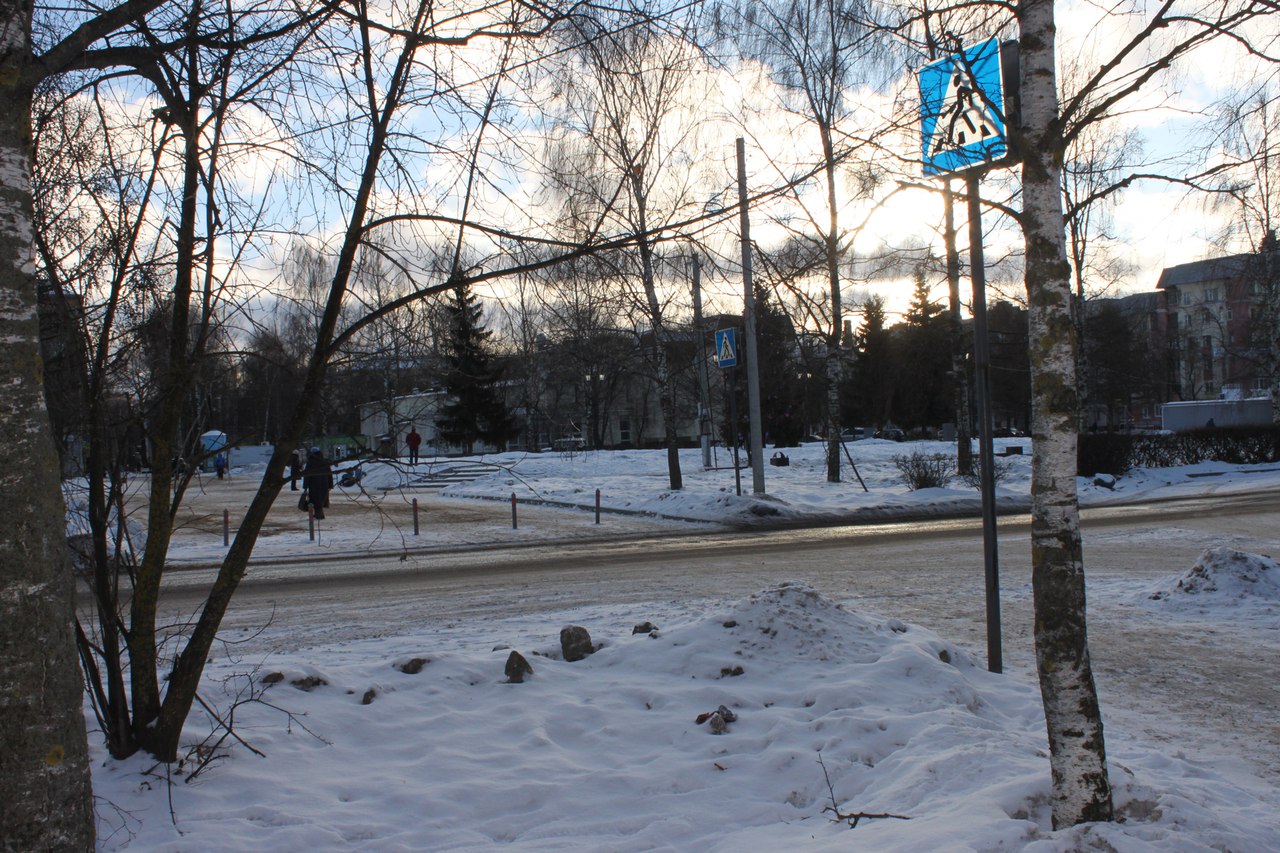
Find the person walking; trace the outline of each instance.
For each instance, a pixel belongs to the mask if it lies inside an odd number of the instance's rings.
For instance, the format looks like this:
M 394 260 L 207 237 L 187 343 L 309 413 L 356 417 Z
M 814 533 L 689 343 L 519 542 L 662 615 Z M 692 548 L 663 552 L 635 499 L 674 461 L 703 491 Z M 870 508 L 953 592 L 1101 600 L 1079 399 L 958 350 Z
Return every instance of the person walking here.
M 312 447 L 303 474 L 303 484 L 307 501 L 312 508 L 316 519 L 325 519 L 324 511 L 329 505 L 329 493 L 334 483 L 331 463 L 324 456 L 319 447 Z
M 299 450 L 294 450 L 290 455 L 288 463 L 290 482 L 290 490 L 294 491 L 298 490 L 298 481 L 301 477 L 303 468 L 301 456 Z
M 226 453 L 220 452 L 215 456 L 214 463 L 217 479 L 224 479 L 228 468 L 228 459 Z
M 421 435 L 416 431 L 416 427 L 411 424 L 411 430 L 406 436 L 406 442 L 409 452 L 409 464 L 417 464 L 419 460 L 419 450 L 422 440 Z

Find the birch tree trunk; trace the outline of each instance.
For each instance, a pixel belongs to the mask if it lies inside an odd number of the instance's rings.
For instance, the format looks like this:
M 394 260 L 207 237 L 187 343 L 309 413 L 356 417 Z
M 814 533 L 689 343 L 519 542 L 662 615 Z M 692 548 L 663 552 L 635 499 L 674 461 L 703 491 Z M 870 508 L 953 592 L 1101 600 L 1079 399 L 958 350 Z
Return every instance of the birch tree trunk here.
M 967 354 L 961 313 L 960 284 L 960 260 L 957 245 L 957 235 L 954 213 L 954 196 L 948 179 L 943 196 L 945 217 L 944 238 L 948 286 L 948 332 L 952 355 L 951 361 L 957 448 L 957 471 L 961 474 L 971 474 L 973 470 L 973 459 Z
M 67 546 L 60 469 L 43 392 L 34 270 L 33 218 L 30 177 L 32 144 L 30 120 L 33 91 L 25 66 L 30 53 L 28 7 L 6 0 L 0 10 L 0 92 L 8 106 L 0 123 L 0 344 L 0 380 L 5 388 L 0 406 L 0 505 L 5 507 L 5 522 L 0 527 L 0 745 L 0 838 L 6 850 L 93 850 L 94 844 L 93 813 L 80 675 L 73 632 L 74 587 Z
M 1051 754 L 1053 827 L 1112 818 L 1113 810 L 1100 712 L 1087 643 L 1085 585 L 1076 485 L 1077 410 L 1076 345 L 1060 188 L 1063 145 L 1056 92 L 1054 0 L 1022 0 L 1017 8 L 1020 27 L 1021 143 L 1018 148 L 1023 158 L 1023 212 L 1032 376 L 1032 552 L 1036 658 Z
M 633 167 L 629 178 L 636 206 L 638 231 L 638 247 L 642 264 L 642 282 L 654 338 L 661 413 L 663 421 L 670 489 L 681 490 L 683 485 L 679 456 L 678 436 L 676 418 L 675 387 L 671 377 L 665 324 L 656 288 L 653 260 L 653 247 L 648 232 L 648 213 L 646 192 L 642 182 L 642 171 Z
M 840 461 L 841 438 L 840 433 L 839 384 L 841 372 L 841 341 L 843 318 L 839 272 L 839 226 L 836 187 L 837 179 L 833 145 L 829 128 L 821 127 L 826 164 L 825 173 L 828 199 L 829 229 L 824 237 L 831 313 L 831 330 L 827 338 L 825 351 L 827 457 L 827 482 L 837 483 L 841 480 Z

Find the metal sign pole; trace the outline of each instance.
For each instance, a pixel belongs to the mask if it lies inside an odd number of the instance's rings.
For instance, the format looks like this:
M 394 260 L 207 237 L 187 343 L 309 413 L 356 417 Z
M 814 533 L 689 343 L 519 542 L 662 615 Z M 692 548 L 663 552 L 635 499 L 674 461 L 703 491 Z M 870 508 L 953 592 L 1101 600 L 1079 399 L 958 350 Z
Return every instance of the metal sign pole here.
M 981 170 L 973 169 L 966 174 L 973 301 L 975 378 L 977 411 L 979 423 L 980 467 L 985 570 L 988 667 L 991 672 L 1002 673 L 1002 653 L 998 558 L 994 480 L 993 428 L 989 384 L 990 363 L 985 294 L 985 266 L 979 190 Z
M 1006 165 L 1014 160 L 1007 136 L 1007 121 L 1010 110 L 1016 115 L 1016 89 L 1007 85 L 1016 80 L 1016 50 L 991 38 L 958 54 L 945 57 L 921 68 L 918 74 L 921 110 L 921 152 L 925 175 L 944 176 L 964 171 L 967 192 L 973 297 L 975 392 L 979 424 L 980 466 L 984 542 L 988 654 L 988 668 L 993 672 L 1002 672 L 998 561 L 989 380 L 990 362 L 986 320 L 985 267 L 979 189 L 982 172 L 993 165 Z

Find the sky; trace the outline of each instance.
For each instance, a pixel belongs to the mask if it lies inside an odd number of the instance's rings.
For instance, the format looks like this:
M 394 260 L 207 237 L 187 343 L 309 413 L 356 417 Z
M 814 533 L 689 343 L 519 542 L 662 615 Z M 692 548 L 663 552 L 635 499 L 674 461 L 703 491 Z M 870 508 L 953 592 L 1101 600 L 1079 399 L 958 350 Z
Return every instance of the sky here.
M 269 99 L 236 112 L 226 134 L 237 144 L 251 140 L 273 144 L 246 157 L 240 150 L 227 167 L 227 192 L 247 218 L 261 211 L 266 227 L 257 244 L 242 248 L 238 241 L 251 229 L 246 221 L 218 242 L 218 273 L 270 291 L 282 287 L 283 258 L 300 233 L 312 244 L 335 247 L 341 230 L 340 202 L 350 192 L 362 131 L 320 131 L 295 138 L 293 130 L 318 114 L 357 110 L 335 90 L 315 90 L 281 102 L 281 111 L 268 112 Z M 690 74 L 692 104 L 670 121 L 697 127 L 696 168 L 676 169 L 671 180 L 700 204 L 717 194 L 733 198 L 734 138 L 748 137 L 748 178 L 753 192 L 778 183 L 780 170 L 771 165 L 814 161 L 816 136 L 778 108 L 781 94 L 748 63 L 700 67 Z M 550 157 L 542 143 L 553 129 L 539 109 L 562 101 L 560 87 L 519 76 L 502 90 L 501 116 L 512 121 L 509 129 L 487 133 L 486 175 L 470 212 L 488 222 L 537 231 L 559 204 L 542 178 Z M 1114 252 L 1131 270 L 1118 281 L 1118 291 L 1152 290 L 1161 268 L 1241 246 L 1216 246 L 1212 239 L 1223 231 L 1222 212 L 1210 211 L 1180 188 L 1144 183 L 1127 190 L 1111 212 Z M 424 134 L 398 153 L 375 197 L 376 213 L 457 214 L 468 172 L 458 153 L 470 151 L 474 138 L 463 126 L 473 121 L 480 86 L 464 87 L 473 97 L 468 105 L 438 98 L 405 115 L 397 128 Z M 1235 83 L 1250 78 L 1253 69 L 1240 50 L 1223 40 L 1194 54 L 1134 99 L 1115 124 L 1143 134 L 1149 154 L 1181 153 L 1197 137 L 1193 130 Z M 851 239 L 855 252 L 867 255 L 926 244 L 938 246 L 942 213 L 937 194 L 914 189 L 887 196 L 897 180 L 916 180 L 915 174 L 899 173 L 882 182 L 870 199 L 879 204 L 871 217 L 850 186 L 843 186 L 845 225 L 865 223 Z M 1065 58 L 1102 57 L 1143 21 L 1141 13 L 1125 17 L 1084 1 L 1060 4 L 1060 53 Z M 850 122 L 858 133 L 873 131 L 891 115 L 911 108 L 914 79 L 904 66 L 901 74 L 848 93 L 855 110 Z M 736 268 L 737 222 L 730 222 L 712 243 L 704 267 L 707 310 L 738 311 L 742 288 Z M 424 65 L 467 81 L 482 81 L 501 51 L 481 39 L 465 48 L 434 55 Z M 910 299 L 911 279 L 906 273 L 887 281 L 861 282 L 857 271 L 845 285 L 853 307 L 872 291 L 887 297 L 890 314 L 900 313 Z M 450 228 L 419 222 L 381 229 L 371 236 L 394 251 L 411 255 Z M 155 102 L 135 86 L 123 91 L 111 115 L 124 121 L 152 118 Z M 776 207 L 753 212 L 753 236 L 762 246 L 776 245 L 786 233 L 776 219 L 788 213 Z M 987 254 L 989 261 L 1016 251 L 1021 242 L 1014 230 L 990 215 Z M 912 121 L 885 141 L 886 151 L 910 159 L 919 148 Z M 343 151 L 342 168 L 303 169 L 299 155 Z M 144 172 L 152 127 L 146 126 L 132 141 Z M 506 281 L 479 287 L 484 298 L 501 298 L 510 293 Z M 677 277 L 666 284 L 688 311 L 687 282 Z M 996 200 L 1006 191 L 999 176 L 991 176 L 983 187 Z M 821 188 L 814 186 L 805 199 L 812 211 L 820 209 Z M 475 256 L 494 249 L 492 240 L 476 238 Z M 314 82 L 335 84 L 341 76 L 336 68 Z M 128 151 L 124 129 L 117 129 L 116 143 Z M 439 275 L 421 258 L 427 278 Z M 231 198 L 221 198 L 221 208 L 231 210 Z M 946 293 L 937 279 L 935 296 Z M 688 254 L 684 244 L 669 251 Z M 157 234 L 164 217 L 157 211 Z
M 1048 824 L 1049 771 L 1038 688 L 1026 668 L 1010 664 L 1004 676 L 989 673 L 972 637 L 945 636 L 897 616 L 902 595 L 834 599 L 802 578 L 739 594 L 623 596 L 565 608 L 529 589 L 503 596 L 481 588 L 443 613 L 396 598 L 372 615 L 348 613 L 336 597 L 303 620 L 282 609 L 264 626 L 256 610 L 224 626 L 232 643 L 214 645 L 202 697 L 227 705 L 253 688 L 266 691 L 234 712 L 241 743 L 222 742 L 209 766 L 178 765 L 171 778 L 143 756 L 113 762 L 90 731 L 102 851 L 545 851 L 811 851 L 860 850 L 1184 851 L 1280 849 L 1280 790 L 1242 751 L 1252 739 L 1225 739 L 1214 708 L 1169 742 L 1143 690 L 1118 695 L 1115 679 L 1102 682 L 1111 773 L 1120 822 L 1055 831 Z M 872 517 L 906 509 L 926 514 L 973 506 L 975 491 L 963 485 L 910 493 L 899 483 L 892 457 L 908 452 L 948 452 L 947 444 L 865 441 L 849 444 L 866 486 L 824 483 L 821 444 L 787 450 L 791 465 L 768 468 L 768 499 L 734 494 L 731 470 L 702 471 L 696 450 L 682 453 L 687 489 L 676 495 L 663 488 L 663 451 L 503 454 L 478 460 L 489 472 L 445 491 L 494 512 L 494 526 L 471 534 L 493 544 L 539 538 L 563 543 L 600 535 L 589 510 L 599 487 L 612 535 L 709 532 L 776 510 L 791 519 L 843 512 Z M 1258 552 L 1275 538 L 1256 532 L 1203 543 L 1201 557 L 1184 565 L 1137 564 L 1090 580 L 1090 623 L 1217 636 L 1216 678 L 1230 678 L 1230 661 L 1280 631 L 1280 564 Z M 452 462 L 428 459 L 416 468 L 366 465 L 365 494 L 339 489 L 319 542 L 277 524 L 257 553 L 291 560 L 251 567 L 250 574 L 287 572 L 320 578 L 346 553 L 404 547 L 385 527 L 418 491 L 413 481 Z M 1280 467 L 1204 465 L 1122 475 L 1111 488 L 1079 480 L 1083 504 L 1278 487 Z M 221 548 L 215 533 L 187 517 L 175 538 L 173 582 L 198 583 Z M 198 503 L 209 511 L 247 491 L 262 471 L 236 466 L 230 480 L 197 482 Z M 1028 458 L 1012 455 L 997 493 L 1008 508 L 1026 500 Z M 587 627 L 597 651 L 580 662 L 564 661 L 557 636 L 568 624 Z M 459 543 L 458 532 L 429 524 L 414 560 Z M 515 650 L 534 668 L 524 684 L 507 684 L 503 665 Z M 1010 609 L 1028 607 L 1029 584 L 1007 577 L 1002 592 Z M 528 502 L 526 523 L 511 531 L 505 500 L 512 491 Z M 208 722 L 197 712 L 187 726 L 182 754 L 208 735 Z M 734 717 L 718 736 L 701 717 L 722 707 Z M 879 587 L 898 573 L 890 564 L 872 570 L 867 587 Z M 1116 651 L 1107 666 L 1125 672 L 1141 665 Z M 837 820 L 829 809 L 882 817 Z M 378 497 L 380 513 L 353 511 Z M 1192 665 L 1178 677 L 1201 678 Z

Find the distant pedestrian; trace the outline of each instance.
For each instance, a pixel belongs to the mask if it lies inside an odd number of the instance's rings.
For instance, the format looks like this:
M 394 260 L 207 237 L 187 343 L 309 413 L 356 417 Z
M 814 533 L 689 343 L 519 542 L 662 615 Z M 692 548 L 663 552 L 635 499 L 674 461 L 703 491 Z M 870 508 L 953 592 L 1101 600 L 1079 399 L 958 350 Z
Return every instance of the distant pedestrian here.
M 298 490 L 298 481 L 301 477 L 303 468 L 301 456 L 299 450 L 294 450 L 291 454 L 288 462 L 291 492 Z
M 228 468 L 228 460 L 225 453 L 220 452 L 215 456 L 214 463 L 217 479 L 224 479 Z
M 411 430 L 406 436 L 406 442 L 409 452 L 409 464 L 417 464 L 419 460 L 419 450 L 422 440 L 421 435 L 416 431 L 416 427 L 411 425 Z
M 325 518 L 324 511 L 329 505 L 329 493 L 334 484 L 332 465 L 324 456 L 319 447 L 312 447 L 308 457 L 303 475 L 303 481 L 307 502 L 314 511 L 315 518 L 321 519 Z

